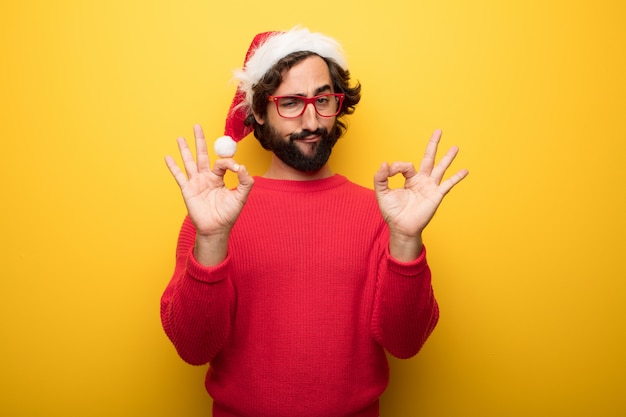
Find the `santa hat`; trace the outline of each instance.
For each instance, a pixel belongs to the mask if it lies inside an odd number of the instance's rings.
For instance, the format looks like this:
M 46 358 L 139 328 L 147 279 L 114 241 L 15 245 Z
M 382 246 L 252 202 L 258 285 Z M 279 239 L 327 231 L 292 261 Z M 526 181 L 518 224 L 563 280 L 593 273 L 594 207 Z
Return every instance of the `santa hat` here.
M 234 73 L 238 86 L 226 119 L 224 135 L 215 141 L 214 148 L 217 155 L 221 157 L 232 157 L 236 150 L 236 143 L 252 132 L 253 128 L 243 125 L 252 105 L 253 88 L 278 61 L 290 54 L 295 52 L 306 51 L 312 52 L 324 58 L 331 59 L 347 71 L 347 64 L 341 46 L 335 40 L 320 33 L 313 33 L 305 28 L 297 27 L 286 32 L 264 32 L 255 36 L 246 54 L 243 67 Z

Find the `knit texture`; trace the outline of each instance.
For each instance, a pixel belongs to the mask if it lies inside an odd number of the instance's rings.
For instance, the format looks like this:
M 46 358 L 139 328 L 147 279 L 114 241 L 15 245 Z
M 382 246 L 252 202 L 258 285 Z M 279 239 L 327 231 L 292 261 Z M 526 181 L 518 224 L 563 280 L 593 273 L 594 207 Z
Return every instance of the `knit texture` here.
M 210 364 L 205 387 L 214 400 L 214 417 L 374 417 L 378 416 L 378 400 L 388 384 L 389 372 L 385 351 L 400 358 L 409 358 L 418 352 L 436 325 L 439 315 L 424 251 L 415 262 L 403 263 L 391 258 L 388 251 L 388 229 L 381 216 L 373 191 L 349 182 L 344 176 L 336 176 L 316 181 L 285 181 L 257 178 L 245 206 L 231 233 L 228 256 L 222 264 L 207 268 L 197 263 L 192 254 L 196 232 L 189 219 L 185 219 L 179 236 L 175 272 L 161 299 L 161 316 L 164 329 L 182 358 L 192 364 Z

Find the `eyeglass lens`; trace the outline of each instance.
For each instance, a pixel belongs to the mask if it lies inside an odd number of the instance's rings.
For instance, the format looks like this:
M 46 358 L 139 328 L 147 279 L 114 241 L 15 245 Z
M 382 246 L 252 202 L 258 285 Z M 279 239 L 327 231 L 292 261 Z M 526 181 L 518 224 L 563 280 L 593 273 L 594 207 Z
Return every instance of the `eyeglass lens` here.
M 322 95 L 311 98 L 307 98 L 295 96 L 282 97 L 278 98 L 276 102 L 279 115 L 288 118 L 298 117 L 304 112 L 306 104 L 311 103 L 314 105 L 316 111 L 320 116 L 327 117 L 335 116 L 338 112 L 338 108 L 339 98 L 331 93 L 326 95 Z

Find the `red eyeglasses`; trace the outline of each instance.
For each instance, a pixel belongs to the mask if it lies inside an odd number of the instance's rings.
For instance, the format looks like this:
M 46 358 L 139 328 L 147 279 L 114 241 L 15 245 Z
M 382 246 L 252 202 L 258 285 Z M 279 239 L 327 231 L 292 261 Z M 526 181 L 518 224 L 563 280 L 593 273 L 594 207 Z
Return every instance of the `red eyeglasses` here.
M 267 101 L 274 101 L 278 113 L 282 118 L 292 119 L 297 118 L 303 115 L 307 105 L 312 104 L 317 114 L 322 117 L 333 117 L 339 115 L 345 95 L 337 93 L 320 94 L 314 97 L 290 96 L 269 96 Z

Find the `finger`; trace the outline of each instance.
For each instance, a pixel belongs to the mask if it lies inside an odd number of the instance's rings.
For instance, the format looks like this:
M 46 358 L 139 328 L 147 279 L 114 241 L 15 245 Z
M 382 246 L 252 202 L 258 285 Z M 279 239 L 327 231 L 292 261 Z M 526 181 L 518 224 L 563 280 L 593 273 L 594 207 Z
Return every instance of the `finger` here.
M 412 162 L 405 162 L 397 161 L 392 163 L 390 167 L 389 178 L 397 174 L 401 173 L 405 179 L 411 178 L 417 174 L 415 167 Z
M 436 129 L 433 133 L 427 145 L 424 156 L 422 160 L 420 165 L 419 172 L 428 175 L 432 172 L 432 170 L 435 165 L 435 160 L 437 152 L 439 142 L 442 134 L 442 130 Z
M 439 189 L 442 195 L 446 195 L 449 191 L 469 174 L 469 171 L 466 169 L 462 169 L 454 174 L 453 176 L 444 181 L 440 184 Z
M 388 179 L 391 175 L 390 174 L 390 167 L 388 163 L 384 161 L 374 176 L 374 189 L 376 193 L 383 193 L 389 189 L 388 184 Z
M 449 150 L 446 154 L 439 162 L 432 171 L 431 175 L 439 185 L 440 181 L 441 182 L 446 171 L 451 165 L 458 153 L 459 148 L 455 146 Z
M 188 177 L 190 177 L 198 173 L 197 166 L 191 151 L 185 139 L 180 136 L 177 141 L 180 152 L 186 172 Z
M 234 159 L 230 158 L 221 158 L 223 159 L 218 159 L 215 163 L 211 172 L 218 176 L 223 177 L 227 171 L 239 172 L 240 166 Z
M 165 159 L 166 164 L 169 170 L 173 176 L 180 188 L 182 189 L 187 182 L 187 178 L 180 168 L 179 168 L 174 159 L 170 156 L 166 156 Z
M 210 160 L 208 154 L 207 146 L 206 142 L 202 128 L 198 123 L 194 127 L 194 133 L 196 148 L 196 152 L 197 168 L 199 172 L 207 171 L 210 170 Z
M 245 166 L 241 165 L 237 169 L 238 183 L 237 190 L 242 197 L 246 199 L 254 183 L 254 179 L 250 176 Z

